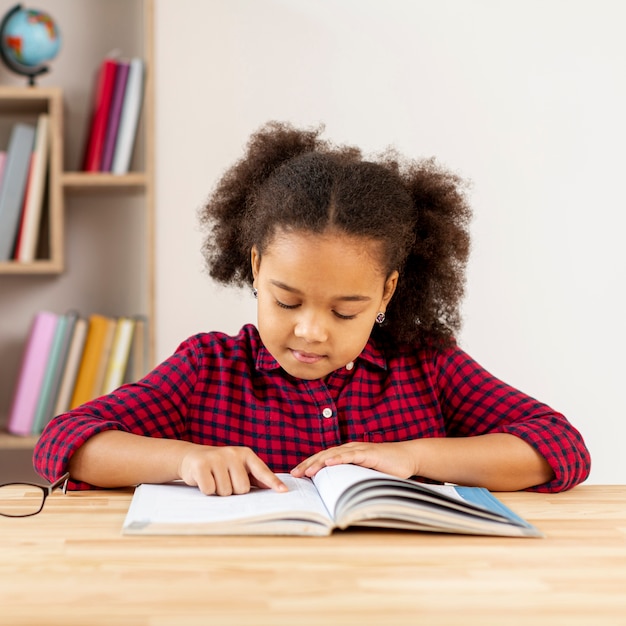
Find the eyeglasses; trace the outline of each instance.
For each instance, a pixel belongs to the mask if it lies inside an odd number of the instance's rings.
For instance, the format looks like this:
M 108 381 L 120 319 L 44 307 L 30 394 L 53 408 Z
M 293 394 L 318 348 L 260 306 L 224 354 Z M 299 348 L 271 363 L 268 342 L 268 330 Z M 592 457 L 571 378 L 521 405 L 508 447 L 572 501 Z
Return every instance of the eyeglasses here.
M 56 481 L 49 485 L 42 485 L 34 483 L 20 483 L 16 482 L 3 484 L 0 485 L 0 516 L 13 517 L 26 517 L 38 514 L 43 508 L 47 497 L 57 488 L 62 488 L 64 495 L 67 490 L 67 485 L 69 478 L 69 473 L 65 473 Z

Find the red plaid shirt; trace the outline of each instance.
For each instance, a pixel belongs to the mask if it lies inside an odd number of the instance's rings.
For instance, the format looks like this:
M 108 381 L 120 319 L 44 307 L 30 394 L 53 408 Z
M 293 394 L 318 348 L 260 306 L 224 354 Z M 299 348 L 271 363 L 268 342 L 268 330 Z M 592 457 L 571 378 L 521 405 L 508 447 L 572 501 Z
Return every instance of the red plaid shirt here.
M 325 380 L 301 380 L 288 375 L 264 347 L 255 327 L 248 324 L 234 337 L 219 333 L 198 334 L 183 342 L 174 354 L 140 381 L 126 386 L 51 420 L 36 446 L 34 460 L 37 471 L 51 481 L 65 471 L 72 455 L 91 435 L 112 428 L 151 437 L 175 438 L 208 445 L 239 445 L 251 447 L 275 472 L 287 472 L 305 458 L 325 448 L 351 441 L 387 442 L 429 437 L 462 437 L 501 432 L 519 436 L 545 456 L 556 476 L 551 482 L 534 488 L 542 492 L 569 489 L 586 478 L 590 468 L 590 457 L 579 432 L 562 415 L 493 377 L 458 347 L 440 351 L 405 346 L 393 348 L 381 339 L 371 339 L 351 369 L 343 368 L 330 374 Z M 89 488 L 83 483 L 74 483 L 73 488 Z

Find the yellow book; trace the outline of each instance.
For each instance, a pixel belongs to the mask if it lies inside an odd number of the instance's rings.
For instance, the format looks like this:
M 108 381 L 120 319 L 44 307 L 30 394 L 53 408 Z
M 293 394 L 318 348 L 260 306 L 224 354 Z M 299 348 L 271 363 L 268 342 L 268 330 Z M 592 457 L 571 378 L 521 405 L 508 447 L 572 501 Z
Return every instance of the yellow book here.
M 110 354 L 108 361 L 104 380 L 101 392 L 104 395 L 116 389 L 122 384 L 129 357 L 130 349 L 132 343 L 134 326 L 134 320 L 126 317 L 121 317 L 117 321 Z
M 70 408 L 74 408 L 100 395 L 104 372 L 115 328 L 115 319 L 93 313 L 89 318 L 88 330 L 82 357 L 70 405 Z M 104 360 L 105 366 L 101 365 Z

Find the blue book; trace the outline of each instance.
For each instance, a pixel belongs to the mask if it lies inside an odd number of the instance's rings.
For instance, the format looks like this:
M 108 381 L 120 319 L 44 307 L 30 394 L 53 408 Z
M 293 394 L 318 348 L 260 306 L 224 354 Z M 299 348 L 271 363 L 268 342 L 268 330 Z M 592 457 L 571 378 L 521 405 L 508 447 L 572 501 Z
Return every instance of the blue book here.
M 0 191 L 0 261 L 9 261 L 12 257 L 16 239 L 18 233 L 28 178 L 31 158 L 33 152 L 35 139 L 35 126 L 21 123 L 17 123 L 13 126 L 7 152 L 5 168 Z

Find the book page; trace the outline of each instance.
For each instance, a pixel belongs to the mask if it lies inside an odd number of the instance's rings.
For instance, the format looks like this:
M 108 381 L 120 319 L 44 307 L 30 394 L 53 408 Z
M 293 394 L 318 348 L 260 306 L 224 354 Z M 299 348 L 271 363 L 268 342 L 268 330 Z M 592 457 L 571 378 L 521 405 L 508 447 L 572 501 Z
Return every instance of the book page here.
M 154 524 L 206 525 L 275 519 L 287 519 L 310 516 L 313 520 L 323 518 L 330 523 L 330 517 L 311 480 L 307 478 L 299 479 L 286 474 L 277 474 L 290 491 L 282 493 L 269 489 L 253 488 L 248 494 L 225 496 L 206 496 L 196 487 L 192 487 L 180 482 L 165 484 L 142 484 L 136 490 L 123 527 L 136 529 Z
M 402 482 L 404 480 L 371 469 L 349 464 L 326 467 L 321 470 L 313 477 L 313 481 L 326 507 L 332 516 L 334 516 L 337 502 L 346 489 L 364 480 L 385 478 Z M 458 500 L 462 502 L 466 501 L 452 485 L 435 485 L 419 483 L 423 487 L 432 491 Z

